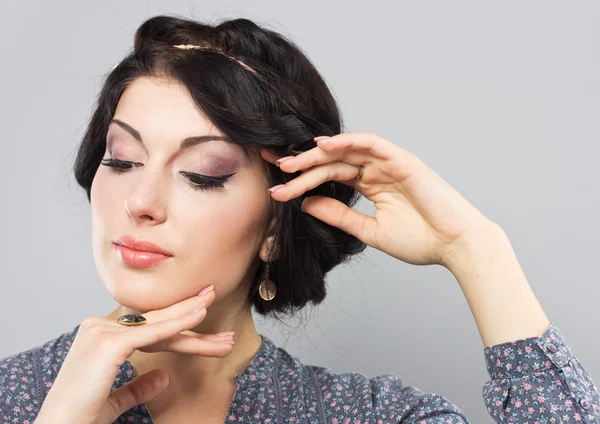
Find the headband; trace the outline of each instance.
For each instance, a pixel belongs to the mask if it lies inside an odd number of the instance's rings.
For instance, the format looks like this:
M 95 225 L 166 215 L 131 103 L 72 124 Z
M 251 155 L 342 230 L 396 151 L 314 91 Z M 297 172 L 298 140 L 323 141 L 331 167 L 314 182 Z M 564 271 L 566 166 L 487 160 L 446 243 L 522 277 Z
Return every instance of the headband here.
M 221 50 L 216 48 L 202 46 L 189 44 L 181 45 L 174 45 L 171 47 L 188 50 L 189 49 L 194 49 L 207 51 L 211 51 L 219 53 L 238 63 L 247 70 L 254 73 L 256 75 L 258 75 L 255 70 L 243 62 L 236 58 L 227 54 Z
M 207 51 L 211 51 L 219 53 L 225 56 L 231 60 L 235 61 L 239 64 L 245 69 L 253 73 L 258 76 L 257 72 L 249 66 L 240 60 L 234 57 L 227 54 L 221 50 L 217 48 L 188 44 L 183 44 L 179 45 L 171 45 L 173 47 L 186 50 L 190 49 L 194 49 Z M 120 64 L 118 63 L 113 66 L 112 71 Z

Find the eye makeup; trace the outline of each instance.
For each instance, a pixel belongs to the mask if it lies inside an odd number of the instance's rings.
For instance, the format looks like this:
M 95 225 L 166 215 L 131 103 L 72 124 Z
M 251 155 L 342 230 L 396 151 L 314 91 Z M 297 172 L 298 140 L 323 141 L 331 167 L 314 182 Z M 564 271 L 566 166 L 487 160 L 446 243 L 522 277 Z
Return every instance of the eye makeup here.
M 237 154 L 232 151 L 234 149 L 227 149 L 227 152 L 219 153 L 212 151 L 208 151 L 199 155 L 194 155 L 190 152 L 190 159 L 182 160 L 182 168 L 190 169 L 190 172 L 195 172 L 207 175 L 220 175 L 234 173 L 240 166 L 240 159 Z M 198 160 L 195 160 L 197 156 Z
M 180 171 L 180 174 L 185 177 L 192 188 L 200 190 L 207 190 L 215 188 L 224 187 L 224 183 L 230 179 L 235 173 L 213 176 L 183 171 Z M 144 164 L 111 158 L 106 158 L 101 161 L 101 165 L 111 168 L 115 173 L 120 174 L 127 172 L 132 168 L 141 166 Z
M 225 175 L 215 176 L 209 176 L 205 175 L 197 174 L 181 171 L 180 174 L 186 177 L 189 181 L 192 188 L 197 189 L 205 190 L 211 188 L 224 187 L 224 183 L 230 179 L 235 173 Z
M 166 163 L 177 161 L 176 165 L 180 173 L 192 188 L 204 190 L 221 187 L 235 174 L 238 168 L 251 161 L 243 147 L 221 140 L 212 140 L 208 139 L 199 143 L 177 150 Z M 129 134 L 124 133 L 115 125 L 115 130 L 111 128 L 107 134 L 106 141 L 107 152 L 111 157 L 102 160 L 101 164 L 110 168 L 114 173 L 121 174 L 127 172 L 134 168 L 143 166 L 144 164 L 135 160 L 148 157 L 146 146 L 138 139 L 133 140 Z M 189 136 L 186 140 L 191 140 Z
M 220 175 L 232 173 L 239 167 L 246 165 L 251 162 L 245 149 L 232 143 L 219 140 L 209 140 L 190 147 L 177 150 L 168 161 L 169 163 L 176 160 L 180 163 L 179 167 L 191 172 L 201 173 L 209 175 Z M 146 149 L 138 140 L 132 140 L 128 134 L 119 134 L 118 129 L 107 134 L 106 141 L 106 149 L 113 157 L 125 160 L 135 161 L 148 156 Z

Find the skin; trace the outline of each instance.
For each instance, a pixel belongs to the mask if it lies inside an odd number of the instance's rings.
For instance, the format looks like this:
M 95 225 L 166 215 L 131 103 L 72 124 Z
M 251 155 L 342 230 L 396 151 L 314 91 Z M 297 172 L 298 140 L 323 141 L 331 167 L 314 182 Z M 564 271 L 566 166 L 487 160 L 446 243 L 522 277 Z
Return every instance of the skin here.
M 182 402 L 209 398 L 207 392 L 220 392 L 230 399 L 235 389 L 233 377 L 245 368 L 260 346 L 262 340 L 254 325 L 247 300 L 250 278 L 260 260 L 265 261 L 273 239 L 265 235 L 270 223 L 266 219 L 269 198 L 267 177 L 262 169 L 264 162 L 259 153 L 225 141 L 213 140 L 180 150 L 180 142 L 187 137 L 203 135 L 223 135 L 198 110 L 184 87 L 176 83 L 145 77 L 134 81 L 122 95 L 113 118 L 127 125 L 111 124 L 107 136 L 107 149 L 102 159 L 114 158 L 141 164 L 122 173 L 100 164 L 91 188 L 92 239 L 94 260 L 103 284 L 119 306 L 105 317 L 116 320 L 121 315 L 161 309 L 197 294 L 209 285 L 214 285 L 215 300 L 209 308 L 206 319 L 190 331 L 200 334 L 234 331 L 236 344 L 226 360 L 174 352 L 147 353 L 136 351 L 129 359 L 138 375 L 158 367 L 168 372 L 171 381 L 168 389 L 147 405 L 155 419 L 175 398 Z M 128 268 L 116 253 L 113 242 L 124 234 L 155 243 L 171 253 L 172 257 L 156 266 L 145 269 Z M 222 187 L 196 190 L 180 171 L 214 176 L 235 173 Z M 140 133 L 143 143 L 126 130 L 128 126 Z M 229 403 L 221 401 L 224 415 Z M 180 407 L 172 409 L 192 410 Z

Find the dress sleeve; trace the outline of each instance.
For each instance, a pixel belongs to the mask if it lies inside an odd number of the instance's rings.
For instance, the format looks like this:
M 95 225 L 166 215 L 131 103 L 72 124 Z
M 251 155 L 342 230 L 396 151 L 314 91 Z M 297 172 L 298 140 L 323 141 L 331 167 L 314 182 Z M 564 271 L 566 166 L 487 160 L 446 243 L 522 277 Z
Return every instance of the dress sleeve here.
M 321 422 L 339 424 L 345 423 L 402 424 L 471 424 L 467 417 L 459 407 L 441 395 L 422 391 L 418 387 L 406 385 L 403 378 L 397 374 L 384 374 L 371 378 L 359 373 L 348 373 L 336 374 L 326 368 L 311 366 L 316 378 L 313 389 L 318 393 L 316 404 L 321 404 L 323 411 Z
M 385 374 L 371 379 L 375 415 L 377 424 L 389 423 L 410 424 L 471 424 L 470 420 L 458 406 L 440 394 L 425 392 L 415 386 L 404 385 L 402 378 L 396 375 Z
M 516 424 L 535 423 L 572 423 L 600 424 L 600 394 L 591 377 L 573 354 L 556 325 L 552 322 L 547 330 L 540 336 L 500 344 L 484 348 L 486 366 L 491 379 L 484 384 L 482 392 L 487 410 L 496 423 Z

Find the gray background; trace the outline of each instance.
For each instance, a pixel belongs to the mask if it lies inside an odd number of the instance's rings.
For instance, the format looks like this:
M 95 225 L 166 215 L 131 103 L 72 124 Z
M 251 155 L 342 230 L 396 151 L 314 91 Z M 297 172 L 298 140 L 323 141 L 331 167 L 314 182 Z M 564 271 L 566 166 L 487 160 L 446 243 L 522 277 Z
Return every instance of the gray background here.
M 214 22 L 223 18 L 247 17 L 283 33 L 299 44 L 323 73 L 341 104 L 348 131 L 373 131 L 415 153 L 507 232 L 531 285 L 550 319 L 558 325 L 575 353 L 596 382 L 600 382 L 598 351 L 600 236 L 598 174 L 600 91 L 600 4 L 596 2 L 472 2 L 462 1 L 378 2 L 367 6 L 365 2 L 199 1 L 2 1 L 0 7 L 2 163 L 0 177 L 2 237 L 0 311 L 0 358 L 25 350 L 70 330 L 88 315 L 105 315 L 116 306 L 97 276 L 91 252 L 89 208 L 83 192 L 74 182 L 70 168 L 103 75 L 129 50 L 135 29 L 145 18 L 165 12 Z M 481 387 L 489 379 L 484 365 L 483 346 L 470 310 L 453 276 L 444 267 L 413 267 L 370 248 L 362 258 L 332 272 L 328 278 L 330 294 L 322 307 L 308 311 L 311 319 L 300 327 L 292 321 L 287 328 L 259 319 L 259 329 L 306 363 L 327 366 L 336 371 L 357 371 L 371 376 L 391 372 L 402 374 L 407 384 L 448 397 L 468 414 L 474 423 L 490 422 L 482 400 Z

